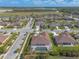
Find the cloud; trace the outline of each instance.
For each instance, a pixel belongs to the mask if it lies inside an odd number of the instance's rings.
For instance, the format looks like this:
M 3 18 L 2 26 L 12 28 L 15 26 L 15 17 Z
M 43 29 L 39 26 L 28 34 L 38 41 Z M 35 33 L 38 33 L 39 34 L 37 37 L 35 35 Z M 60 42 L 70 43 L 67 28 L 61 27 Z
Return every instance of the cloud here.
M 54 0 L 57 2 L 64 2 L 64 0 Z
M 0 0 L 0 6 L 3 6 L 1 5 L 6 6 L 34 6 L 32 7 L 37 6 L 41 6 L 39 7 L 46 6 L 50 6 L 48 7 L 53 6 L 51 7 L 59 6 L 57 7 L 62 6 L 79 6 L 79 0 Z

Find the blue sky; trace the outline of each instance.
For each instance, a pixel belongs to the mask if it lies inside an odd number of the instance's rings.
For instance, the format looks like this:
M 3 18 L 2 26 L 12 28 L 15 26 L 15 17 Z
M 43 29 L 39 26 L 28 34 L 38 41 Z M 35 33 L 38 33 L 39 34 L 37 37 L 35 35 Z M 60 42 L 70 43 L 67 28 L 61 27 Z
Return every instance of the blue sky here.
M 73 7 L 74 6 L 79 6 L 79 0 L 0 0 L 0 6 L 5 6 L 10 7 L 8 6 L 13 7 L 11 6 L 16 7 L 58 7 L 69 6 Z

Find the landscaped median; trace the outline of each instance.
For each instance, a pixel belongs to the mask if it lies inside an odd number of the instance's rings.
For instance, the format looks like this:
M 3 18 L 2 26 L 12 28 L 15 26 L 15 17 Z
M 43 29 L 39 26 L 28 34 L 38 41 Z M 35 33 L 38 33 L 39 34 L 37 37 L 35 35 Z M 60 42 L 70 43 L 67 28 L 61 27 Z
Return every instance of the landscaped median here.
M 26 39 L 29 39 L 25 42 L 24 47 L 24 48 L 20 57 L 20 59 L 22 59 L 27 55 L 29 54 L 30 49 L 30 45 L 32 34 L 28 34 L 28 38 Z M 30 35 L 30 36 L 29 37 L 29 35 Z
M 4 43 L 0 46 L 0 54 L 6 53 L 6 52 L 16 39 L 18 35 L 18 33 L 11 33 L 7 38 Z

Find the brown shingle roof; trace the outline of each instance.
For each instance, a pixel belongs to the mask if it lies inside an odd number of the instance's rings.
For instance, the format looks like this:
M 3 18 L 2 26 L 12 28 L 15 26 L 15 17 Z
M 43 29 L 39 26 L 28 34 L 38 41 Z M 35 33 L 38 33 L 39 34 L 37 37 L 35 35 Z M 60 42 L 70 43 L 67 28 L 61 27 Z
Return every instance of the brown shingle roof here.
M 44 32 L 42 33 L 38 34 L 40 35 L 34 36 L 32 38 L 31 45 L 37 45 L 41 44 L 46 45 L 50 44 L 49 36 L 48 33 Z

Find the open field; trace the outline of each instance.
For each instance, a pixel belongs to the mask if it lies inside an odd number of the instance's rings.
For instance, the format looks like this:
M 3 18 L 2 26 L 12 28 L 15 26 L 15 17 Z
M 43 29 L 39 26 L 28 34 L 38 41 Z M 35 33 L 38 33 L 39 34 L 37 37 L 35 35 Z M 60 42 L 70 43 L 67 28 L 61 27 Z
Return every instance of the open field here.
M 61 13 L 50 11 L 28 11 L 24 12 L 12 12 L 0 13 L 0 16 L 12 16 L 17 15 L 21 16 L 28 15 L 28 16 L 34 14 L 34 15 L 38 15 L 49 14 L 59 14 Z

